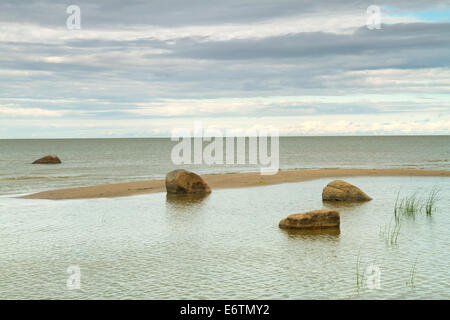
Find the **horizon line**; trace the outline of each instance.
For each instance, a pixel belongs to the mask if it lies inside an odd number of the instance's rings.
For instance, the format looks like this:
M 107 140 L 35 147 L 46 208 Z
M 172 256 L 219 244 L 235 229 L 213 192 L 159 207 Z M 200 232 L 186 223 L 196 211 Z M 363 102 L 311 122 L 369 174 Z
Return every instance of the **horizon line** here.
M 367 135 L 361 134 L 363 135 L 279 135 L 280 138 L 302 138 L 333 137 L 441 137 L 450 136 L 450 134 L 391 134 Z M 89 137 L 67 138 L 0 138 L 0 142 L 2 140 L 75 140 L 114 139 L 171 139 L 171 136 L 151 136 L 147 137 Z M 187 138 L 214 138 L 214 136 L 199 136 L 201 137 L 194 136 L 193 136 Z M 236 138 L 237 136 L 231 136 Z M 249 136 L 243 136 L 247 138 Z M 221 138 L 226 138 L 225 136 Z M 182 136 L 178 138 L 183 138 Z

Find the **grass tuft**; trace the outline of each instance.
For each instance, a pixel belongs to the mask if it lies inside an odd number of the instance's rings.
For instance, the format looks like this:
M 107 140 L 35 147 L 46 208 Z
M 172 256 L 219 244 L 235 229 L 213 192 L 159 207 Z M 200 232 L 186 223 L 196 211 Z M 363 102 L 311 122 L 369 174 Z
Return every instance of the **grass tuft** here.
M 364 277 L 364 272 L 361 272 L 361 258 L 360 251 L 358 251 L 357 259 L 356 264 L 356 286 L 358 291 L 361 289 Z
M 412 288 L 416 287 L 414 283 L 415 279 L 416 272 L 417 258 L 411 268 L 409 278 L 406 282 L 406 285 Z
M 435 185 L 425 200 L 421 200 L 417 195 L 417 193 L 412 194 L 412 195 L 400 198 L 400 191 L 397 195 L 394 207 L 394 218 L 397 223 L 401 221 L 401 217 L 414 218 L 424 209 L 426 216 L 431 217 L 433 213 L 436 209 L 436 204 L 439 199 L 438 195 L 439 193 L 439 188 Z
M 403 216 L 409 217 L 414 219 L 416 216 L 421 210 L 423 206 L 422 201 L 418 198 L 416 193 L 413 194 L 402 199 L 398 205 L 397 211 Z
M 436 203 L 439 199 L 438 196 L 439 192 L 439 188 L 436 186 L 434 186 L 430 193 L 425 201 L 425 206 L 424 204 L 426 215 L 429 217 L 431 217 L 433 212 L 436 208 L 435 207 Z
M 399 202 L 400 190 L 397 194 L 397 195 L 394 207 L 394 218 L 396 223 L 399 223 L 400 221 L 400 213 Z
M 386 244 L 387 244 L 391 246 L 397 245 L 398 239 L 399 233 L 400 235 L 401 224 L 399 220 L 395 220 L 393 225 L 392 226 L 392 222 L 387 225 L 384 226 L 384 230 L 380 230 L 381 233 L 384 238 Z

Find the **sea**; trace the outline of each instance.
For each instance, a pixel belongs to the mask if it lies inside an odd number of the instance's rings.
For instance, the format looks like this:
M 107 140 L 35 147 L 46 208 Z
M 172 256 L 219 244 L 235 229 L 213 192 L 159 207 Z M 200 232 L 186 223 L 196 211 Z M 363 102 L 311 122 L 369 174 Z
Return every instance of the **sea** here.
M 92 139 L 0 140 L 0 299 L 450 299 L 450 209 L 450 179 L 446 177 L 348 177 L 340 178 L 358 186 L 373 198 L 371 202 L 349 205 L 322 203 L 321 190 L 332 178 L 302 182 L 246 188 L 214 190 L 207 198 L 171 199 L 162 193 L 116 198 L 69 200 L 36 200 L 17 198 L 23 195 L 46 190 L 151 179 L 163 179 L 166 173 L 181 166 L 171 162 L 171 152 L 177 143 L 167 138 L 137 139 Z M 281 137 L 279 141 L 279 169 L 376 168 L 450 170 L 450 136 L 363 136 L 359 137 Z M 278 222 L 289 214 L 322 208 L 337 209 L 341 216 L 340 232 L 293 233 L 278 228 Z M 182 165 L 200 174 L 259 171 L 260 166 L 248 164 Z M 416 199 L 418 207 L 414 214 L 402 216 L 397 223 L 394 217 L 395 206 L 403 199 Z M 56 154 L 63 162 L 59 165 L 31 165 L 33 161 L 47 154 Z M 431 215 L 427 215 L 423 205 L 433 190 L 438 193 Z M 392 242 L 392 229 L 400 230 Z

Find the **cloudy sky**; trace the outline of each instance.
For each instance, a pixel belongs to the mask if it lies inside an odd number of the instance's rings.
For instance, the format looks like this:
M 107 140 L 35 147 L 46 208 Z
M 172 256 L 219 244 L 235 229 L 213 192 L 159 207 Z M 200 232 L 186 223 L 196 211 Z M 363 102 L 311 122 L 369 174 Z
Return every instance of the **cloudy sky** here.
M 30 1 L 0 0 L 0 138 L 156 137 L 169 135 L 174 128 L 192 128 L 194 121 L 202 121 L 204 127 L 224 128 L 276 128 L 284 135 L 450 134 L 450 1 L 401 0 L 397 1 L 233 0 L 228 1 L 204 0 L 63 1 L 53 0 Z M 81 10 L 81 30 L 69 30 L 66 25 L 68 5 L 78 5 Z M 367 7 L 374 4 L 381 8 L 381 28 L 370 30 L 367 26 Z

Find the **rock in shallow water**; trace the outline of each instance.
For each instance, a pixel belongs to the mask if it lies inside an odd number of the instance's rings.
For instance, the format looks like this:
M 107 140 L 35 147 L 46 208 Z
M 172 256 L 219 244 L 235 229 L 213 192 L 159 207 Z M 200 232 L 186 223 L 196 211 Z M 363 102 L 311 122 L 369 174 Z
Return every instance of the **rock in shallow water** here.
M 340 224 L 340 217 L 339 213 L 335 210 L 316 210 L 307 212 L 294 214 L 289 215 L 287 218 L 280 220 L 279 227 L 283 229 L 316 229 L 335 228 L 339 228 Z
M 341 180 L 335 180 L 331 182 L 323 189 L 322 198 L 325 201 L 342 201 L 351 202 L 368 201 L 373 199 L 357 187 L 351 184 Z
M 61 161 L 57 156 L 53 155 L 48 155 L 34 161 L 32 164 L 61 164 Z
M 211 193 L 211 190 L 207 183 L 198 175 L 192 172 L 187 171 L 182 169 L 178 169 L 167 173 L 166 178 L 166 189 L 168 194 L 204 194 Z

